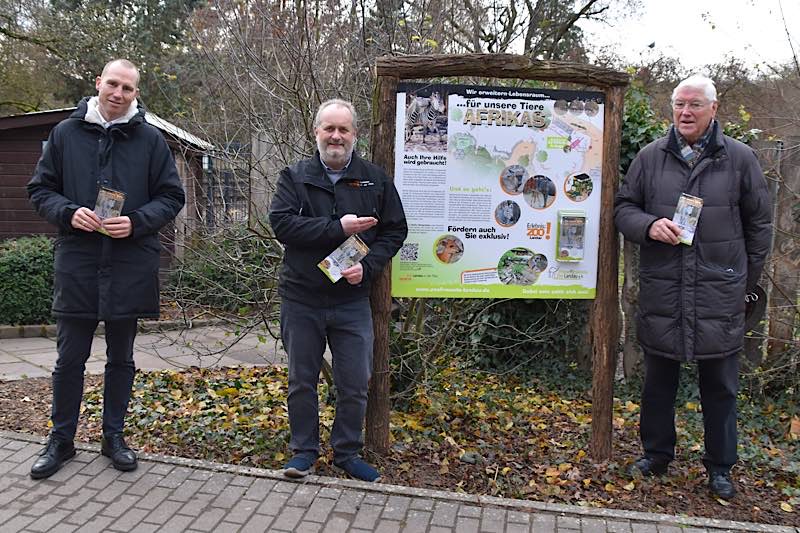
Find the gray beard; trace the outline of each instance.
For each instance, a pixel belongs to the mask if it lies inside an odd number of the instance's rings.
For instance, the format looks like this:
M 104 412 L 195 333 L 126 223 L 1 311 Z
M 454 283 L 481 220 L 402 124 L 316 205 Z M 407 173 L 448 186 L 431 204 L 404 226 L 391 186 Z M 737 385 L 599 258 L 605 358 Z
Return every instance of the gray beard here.
M 317 148 L 320 154 L 320 157 L 325 164 L 329 167 L 335 169 L 336 166 L 340 166 L 343 168 L 346 163 L 352 156 L 353 152 L 353 148 L 346 152 L 341 156 L 341 160 L 338 160 L 338 156 L 331 157 L 328 153 L 327 149 L 324 149 L 320 142 L 317 143 Z M 337 146 L 343 146 L 342 144 Z

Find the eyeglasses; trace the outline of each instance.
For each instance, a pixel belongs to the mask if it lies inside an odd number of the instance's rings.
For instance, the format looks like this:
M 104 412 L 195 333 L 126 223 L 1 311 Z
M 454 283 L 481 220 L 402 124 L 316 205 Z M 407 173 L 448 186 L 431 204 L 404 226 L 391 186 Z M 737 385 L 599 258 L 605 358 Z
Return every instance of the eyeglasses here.
M 676 110 L 682 110 L 686 108 L 694 112 L 698 111 L 702 109 L 711 102 L 704 102 L 694 101 L 690 102 L 678 101 L 672 101 L 672 108 Z

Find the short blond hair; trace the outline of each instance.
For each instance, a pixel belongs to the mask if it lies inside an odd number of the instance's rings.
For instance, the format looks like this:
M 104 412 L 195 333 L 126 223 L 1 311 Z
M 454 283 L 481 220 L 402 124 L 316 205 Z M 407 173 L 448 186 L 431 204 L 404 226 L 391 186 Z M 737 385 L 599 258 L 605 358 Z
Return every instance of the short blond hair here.
M 117 64 L 125 68 L 134 70 L 136 73 L 135 85 L 138 89 L 140 78 L 140 73 L 138 67 L 132 62 L 126 59 L 122 58 L 118 58 L 110 61 L 105 64 L 101 73 L 101 77 L 105 76 L 108 70 L 112 65 Z

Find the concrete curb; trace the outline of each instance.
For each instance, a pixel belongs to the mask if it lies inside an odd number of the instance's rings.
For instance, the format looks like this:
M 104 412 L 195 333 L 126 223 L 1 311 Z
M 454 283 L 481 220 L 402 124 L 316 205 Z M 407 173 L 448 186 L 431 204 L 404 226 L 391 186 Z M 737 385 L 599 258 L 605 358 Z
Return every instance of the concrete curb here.
M 139 322 L 138 329 L 139 333 L 148 333 L 167 330 L 190 329 L 218 324 L 222 321 L 215 319 L 198 319 L 194 320 L 166 320 L 162 321 L 152 320 L 144 320 Z M 41 337 L 52 338 L 56 337 L 56 324 L 42 324 L 40 325 L 22 325 L 18 326 L 0 325 L 0 340 L 4 339 L 27 338 Z M 96 334 L 104 334 L 104 324 L 101 320 L 97 327 Z
M 339 489 L 353 489 L 368 492 L 454 502 L 485 507 L 495 507 L 519 512 L 544 513 L 581 518 L 598 518 L 610 520 L 623 520 L 643 524 L 654 524 L 658 526 L 674 526 L 682 528 L 703 528 L 710 530 L 790 533 L 800 533 L 800 529 L 794 527 L 683 516 L 678 516 L 611 509 L 574 506 L 460 493 L 367 482 L 318 476 L 309 476 L 300 482 L 285 477 L 279 471 L 148 453 L 139 453 L 139 459 L 148 461 L 209 471 L 264 478 Z M 32 443 L 45 444 L 46 438 L 33 435 L 0 430 L 0 437 Z M 76 449 L 99 454 L 99 444 L 75 442 Z
M 2 325 L 0 328 L 0 339 L 28 338 L 29 337 L 55 337 L 56 333 L 56 325 L 26 325 L 16 326 Z

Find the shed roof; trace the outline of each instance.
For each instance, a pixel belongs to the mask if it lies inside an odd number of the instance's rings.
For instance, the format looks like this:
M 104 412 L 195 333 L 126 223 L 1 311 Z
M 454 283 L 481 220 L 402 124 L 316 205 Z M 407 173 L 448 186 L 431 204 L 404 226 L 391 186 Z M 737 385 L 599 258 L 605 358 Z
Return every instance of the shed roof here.
M 71 115 L 76 106 L 64 108 L 0 117 L 0 130 L 4 130 L 58 123 Z M 210 143 L 182 129 L 168 121 L 150 112 L 146 112 L 145 117 L 146 122 L 175 138 L 201 150 L 211 150 L 215 147 Z

